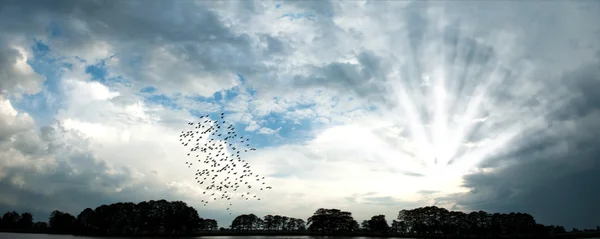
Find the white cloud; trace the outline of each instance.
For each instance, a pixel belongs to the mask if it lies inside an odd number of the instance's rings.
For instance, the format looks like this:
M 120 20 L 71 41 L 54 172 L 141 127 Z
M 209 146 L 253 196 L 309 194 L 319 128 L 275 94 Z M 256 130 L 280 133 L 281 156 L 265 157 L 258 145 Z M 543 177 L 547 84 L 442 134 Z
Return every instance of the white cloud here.
M 31 53 L 25 50 L 26 47 L 15 45 L 3 45 L 0 40 L 0 94 L 1 94 L 19 97 L 23 94 L 35 94 L 41 90 L 41 86 L 45 79 L 45 77 L 37 74 L 26 61 L 30 58 Z
M 267 128 L 265 127 L 266 128 L 262 128 L 257 132 L 260 134 L 269 134 L 267 135 L 273 134 L 277 132 L 282 128 L 280 126 L 279 128 L 274 130 L 274 129 Z

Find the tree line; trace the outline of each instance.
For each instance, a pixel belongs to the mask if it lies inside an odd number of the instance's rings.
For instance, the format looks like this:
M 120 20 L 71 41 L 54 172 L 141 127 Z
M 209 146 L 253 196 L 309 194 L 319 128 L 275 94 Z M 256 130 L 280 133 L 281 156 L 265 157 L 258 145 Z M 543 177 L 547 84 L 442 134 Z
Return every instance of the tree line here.
M 293 231 L 305 231 L 306 229 L 305 221 L 302 219 L 278 215 L 267 215 L 262 218 L 258 217 L 254 214 L 243 214 L 236 217 L 232 222 L 230 228 L 231 230 L 239 232 L 242 231 L 255 231 L 259 230 L 268 231 L 279 231 L 286 232 Z
M 51 213 L 48 222 L 39 222 L 33 223 L 33 216 L 29 213 L 24 213 L 20 215 L 15 211 L 5 213 L 0 221 L 0 230 L 11 232 L 30 232 L 87 235 L 142 235 L 165 234 L 174 235 L 191 234 L 200 231 L 209 231 L 219 229 L 215 219 L 201 218 L 195 209 L 180 201 L 152 200 L 138 203 L 122 202 L 99 206 L 94 209 L 86 208 L 76 216 L 56 210 Z
M 235 217 L 228 228 L 219 228 L 215 219 L 202 218 L 194 208 L 181 201 L 152 200 L 138 203 L 122 202 L 99 206 L 94 209 L 86 208 L 76 216 L 56 210 L 52 212 L 47 222 L 33 222 L 33 215 L 27 212 L 20 214 L 14 211 L 5 213 L 0 220 L 0 230 L 7 232 L 28 232 L 85 235 L 196 235 L 205 233 L 220 234 L 234 233 L 249 234 L 262 234 L 349 235 L 378 235 L 424 237 L 442 237 L 463 238 L 467 237 L 486 238 L 513 237 L 511 238 L 549 236 L 567 232 L 563 226 L 545 225 L 537 223 L 532 215 L 525 213 L 490 213 L 483 211 L 478 211 L 467 213 L 431 206 L 399 211 L 397 217 L 389 224 L 384 215 L 375 215 L 359 224 L 353 217 L 351 212 L 335 209 L 318 208 L 307 220 L 279 215 L 266 215 L 260 218 L 254 214 L 243 214 Z

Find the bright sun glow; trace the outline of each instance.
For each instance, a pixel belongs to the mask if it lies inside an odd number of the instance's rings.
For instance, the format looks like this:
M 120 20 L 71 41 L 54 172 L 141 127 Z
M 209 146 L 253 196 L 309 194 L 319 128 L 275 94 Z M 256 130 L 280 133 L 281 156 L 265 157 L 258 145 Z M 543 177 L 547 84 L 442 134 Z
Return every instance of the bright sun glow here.
M 468 69 L 469 62 L 460 62 L 469 53 L 460 51 L 460 46 L 467 43 L 457 42 L 458 52 L 451 53 L 440 40 L 436 40 L 434 29 L 429 29 L 428 39 L 423 42 L 430 42 L 431 46 L 423 46 L 421 52 L 415 52 L 407 59 L 419 59 L 415 62 L 399 59 L 398 65 L 404 64 L 405 68 L 398 68 L 386 77 L 396 104 L 395 110 L 386 112 L 384 117 L 393 120 L 395 124 L 407 130 L 405 136 L 413 145 L 414 152 L 404 155 L 398 164 L 412 175 L 422 175 L 417 181 L 417 190 L 430 190 L 447 193 L 452 193 L 466 191 L 462 186 L 462 177 L 474 169 L 489 156 L 508 144 L 513 138 L 525 129 L 512 124 L 502 132 L 490 130 L 488 134 L 476 136 L 478 128 L 486 126 L 493 128 L 494 124 L 487 124 L 488 118 L 496 118 L 495 125 L 508 123 L 501 120 L 502 116 L 494 115 L 488 110 L 490 102 L 497 100 L 486 94 L 491 88 L 499 86 L 507 78 L 502 69 L 517 69 L 511 65 L 501 56 L 509 51 L 498 51 L 500 57 L 488 60 L 485 64 L 474 69 Z M 509 38 L 497 36 L 495 39 L 487 39 L 485 43 L 493 44 L 497 41 L 502 41 L 504 48 L 499 50 L 511 49 Z M 513 70 L 512 77 L 524 77 L 525 73 Z M 437 56 L 431 59 L 423 59 L 418 55 Z M 407 152 L 407 148 L 401 148 L 400 151 Z M 468 85 L 464 82 L 477 82 Z

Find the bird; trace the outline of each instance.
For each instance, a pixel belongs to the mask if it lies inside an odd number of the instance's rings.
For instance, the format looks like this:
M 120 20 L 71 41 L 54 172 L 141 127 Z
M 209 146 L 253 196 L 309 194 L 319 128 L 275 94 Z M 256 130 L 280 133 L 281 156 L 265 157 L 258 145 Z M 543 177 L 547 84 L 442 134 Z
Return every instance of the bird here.
M 255 183 L 261 186 L 259 191 L 263 191 L 263 189 L 272 189 L 266 184 L 265 177 L 260 177 L 257 173 L 252 171 L 249 164 L 243 157 L 245 152 L 252 151 L 256 151 L 256 148 L 248 148 L 250 139 L 246 136 L 240 135 L 235 131 L 235 127 L 230 123 L 226 126 L 225 113 L 220 113 L 221 120 L 212 120 L 208 114 L 199 116 L 200 121 L 196 123 L 192 122 L 188 122 L 188 126 L 194 127 L 192 130 L 182 131 L 179 140 L 184 147 L 189 147 L 188 156 L 192 156 L 192 151 L 198 160 L 198 164 L 194 164 L 190 161 L 184 162 L 189 168 L 194 165 L 204 165 L 204 167 L 196 169 L 194 175 L 194 179 L 203 190 L 202 195 L 207 195 L 208 191 L 213 200 L 207 199 L 200 200 L 204 206 L 208 205 L 210 201 L 215 201 L 218 199 L 230 201 L 235 193 L 242 192 L 242 198 L 246 200 L 252 199 L 261 200 L 256 194 L 250 197 L 250 193 L 246 189 L 250 190 Z M 195 139 L 196 143 L 187 144 Z M 236 142 L 236 137 L 240 142 Z M 239 187 L 242 185 L 246 187 Z M 200 158 L 202 156 L 206 158 Z

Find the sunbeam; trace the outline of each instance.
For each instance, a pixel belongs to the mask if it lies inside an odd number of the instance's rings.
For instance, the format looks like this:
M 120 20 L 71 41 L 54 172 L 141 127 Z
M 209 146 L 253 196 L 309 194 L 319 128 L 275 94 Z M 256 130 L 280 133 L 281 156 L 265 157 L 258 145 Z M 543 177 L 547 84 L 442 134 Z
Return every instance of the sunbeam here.
M 397 64 L 386 78 L 395 102 L 395 108 L 385 113 L 383 117 L 390 119 L 408 131 L 406 138 L 416 146 L 414 155 L 402 155 L 408 158 L 397 158 L 405 168 L 408 174 L 424 175 L 420 183 L 421 187 L 428 190 L 438 190 L 450 193 L 463 191 L 461 177 L 475 169 L 491 155 L 511 144 L 517 135 L 538 130 L 534 127 L 541 125 L 544 120 L 545 114 L 533 114 L 528 110 L 520 110 L 528 103 L 523 95 L 515 95 L 514 99 L 504 98 L 506 93 L 497 89 L 505 89 L 513 94 L 518 94 L 519 89 L 527 88 L 527 92 L 543 90 L 532 82 L 524 80 L 531 77 L 529 69 L 526 61 L 515 61 L 521 57 L 514 36 L 500 32 L 476 38 L 460 38 L 475 34 L 465 27 L 458 29 L 443 25 L 424 28 L 423 43 L 417 46 L 408 43 L 404 45 L 413 55 L 408 57 L 394 56 Z M 543 110 L 547 113 L 554 110 L 543 105 L 538 105 L 533 108 L 547 107 Z M 448 35 L 454 35 L 456 40 L 448 40 Z M 414 161 L 422 163 L 416 165 L 407 163 Z M 406 34 L 407 40 L 412 36 Z M 519 119 L 513 116 L 520 115 Z

